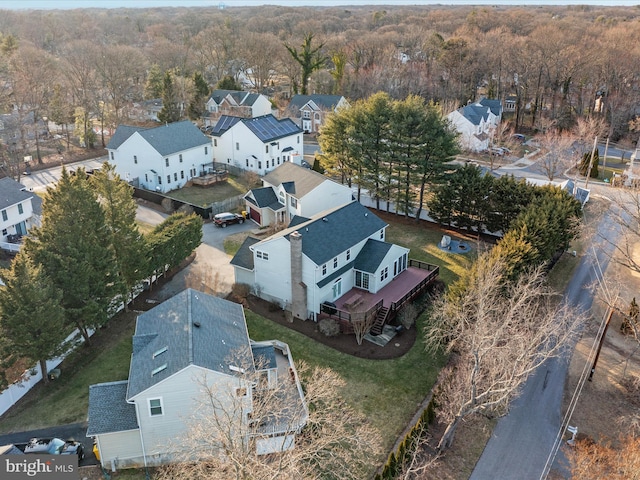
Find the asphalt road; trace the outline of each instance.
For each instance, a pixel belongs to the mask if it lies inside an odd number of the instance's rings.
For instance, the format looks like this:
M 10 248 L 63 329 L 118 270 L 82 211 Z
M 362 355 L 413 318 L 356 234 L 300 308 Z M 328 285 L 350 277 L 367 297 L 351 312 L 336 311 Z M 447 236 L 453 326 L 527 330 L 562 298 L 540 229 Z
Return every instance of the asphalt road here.
M 512 404 L 507 415 L 499 420 L 488 443 L 469 480 L 539 480 L 543 474 L 548 459 L 556 442 L 556 438 L 562 426 L 561 410 L 565 382 L 571 353 L 575 345 L 570 345 L 562 358 L 550 359 L 529 378 L 524 387 L 520 396 Z M 564 294 L 564 300 L 581 312 L 587 312 L 591 307 L 593 296 L 589 289 L 596 279 L 596 272 L 606 270 L 612 245 L 599 245 L 598 248 L 591 249 L 582 258 Z M 616 232 L 611 230 L 611 222 L 604 215 L 598 227 L 600 234 L 606 234 L 609 239 L 615 238 Z M 562 472 L 567 463 L 560 451 L 553 465 L 554 470 Z
M 76 423 L 23 432 L 0 435 L 0 445 L 14 444 L 19 443 L 27 443 L 30 439 L 35 437 L 44 438 L 56 437 L 64 440 L 68 440 L 72 439 L 82 443 L 85 451 L 85 458 L 80 462 L 80 466 L 99 464 L 96 458 L 92 451 L 93 445 L 92 439 L 86 437 L 87 426 L 82 423 Z

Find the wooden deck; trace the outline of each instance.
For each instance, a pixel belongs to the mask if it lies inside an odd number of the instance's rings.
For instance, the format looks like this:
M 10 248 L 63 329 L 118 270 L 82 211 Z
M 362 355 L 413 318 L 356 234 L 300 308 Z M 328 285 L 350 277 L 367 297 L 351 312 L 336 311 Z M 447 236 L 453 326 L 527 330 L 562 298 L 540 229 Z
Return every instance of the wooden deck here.
M 375 294 L 370 293 L 364 290 L 357 288 L 353 288 L 334 302 L 338 309 L 353 312 L 364 312 L 375 305 L 382 299 L 383 305 L 388 307 L 393 303 L 398 302 L 415 287 L 432 274 L 432 271 L 422 269 L 414 267 L 409 267 L 388 284 Z M 360 297 L 355 304 L 351 303 L 350 299 L 357 295 Z
M 379 333 L 385 323 L 391 321 L 404 306 L 427 288 L 430 283 L 438 277 L 439 267 L 422 262 L 410 259 L 408 268 L 400 274 L 378 292 L 374 294 L 358 288 L 353 288 L 333 302 L 336 307 L 322 308 L 318 318 L 330 317 L 338 321 L 344 333 L 349 333 L 353 331 L 353 321 L 372 323 L 372 332 Z

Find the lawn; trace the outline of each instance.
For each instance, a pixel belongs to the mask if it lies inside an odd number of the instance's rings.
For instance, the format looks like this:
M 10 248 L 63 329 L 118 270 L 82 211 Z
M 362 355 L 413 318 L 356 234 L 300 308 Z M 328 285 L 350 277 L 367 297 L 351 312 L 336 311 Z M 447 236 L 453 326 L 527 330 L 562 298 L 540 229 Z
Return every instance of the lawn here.
M 220 202 L 238 195 L 243 195 L 250 189 L 257 186 L 251 182 L 251 177 L 244 178 L 243 176 L 237 177 L 229 175 L 227 181 L 217 183 L 207 187 L 196 186 L 186 187 L 168 193 L 167 196 L 196 205 L 206 207 L 213 203 Z

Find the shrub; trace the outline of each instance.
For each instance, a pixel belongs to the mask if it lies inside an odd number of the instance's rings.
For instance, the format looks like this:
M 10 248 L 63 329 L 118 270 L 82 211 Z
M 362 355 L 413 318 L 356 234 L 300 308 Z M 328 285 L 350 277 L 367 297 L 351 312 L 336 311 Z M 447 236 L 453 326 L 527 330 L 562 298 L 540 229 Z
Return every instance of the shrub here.
M 340 332 L 340 326 L 337 321 L 333 319 L 326 318 L 319 321 L 318 327 L 321 333 L 326 336 L 329 337 L 337 336 Z
M 232 286 L 232 292 L 236 298 L 244 300 L 245 299 L 246 299 L 250 292 L 250 287 L 248 284 L 238 283 L 234 283 Z
M 410 303 L 405 306 L 399 314 L 399 320 L 402 326 L 407 330 L 408 330 L 414 325 L 416 320 L 418 316 L 418 310 L 414 304 Z

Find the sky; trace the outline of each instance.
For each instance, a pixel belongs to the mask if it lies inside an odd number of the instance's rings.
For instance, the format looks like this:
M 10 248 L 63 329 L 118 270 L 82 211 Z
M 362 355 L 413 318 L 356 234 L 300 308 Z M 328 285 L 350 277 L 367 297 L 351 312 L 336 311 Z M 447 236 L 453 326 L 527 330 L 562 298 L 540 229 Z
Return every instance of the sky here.
M 640 0 L 447 0 L 306 0 L 0 0 L 0 9 L 14 10 L 33 9 L 52 9 L 97 8 L 135 8 L 176 7 L 181 6 L 188 7 L 219 6 L 223 3 L 226 7 L 241 6 L 279 5 L 294 6 L 379 5 L 434 5 L 438 4 L 447 5 L 590 5 L 613 6 L 634 6 L 640 4 Z

